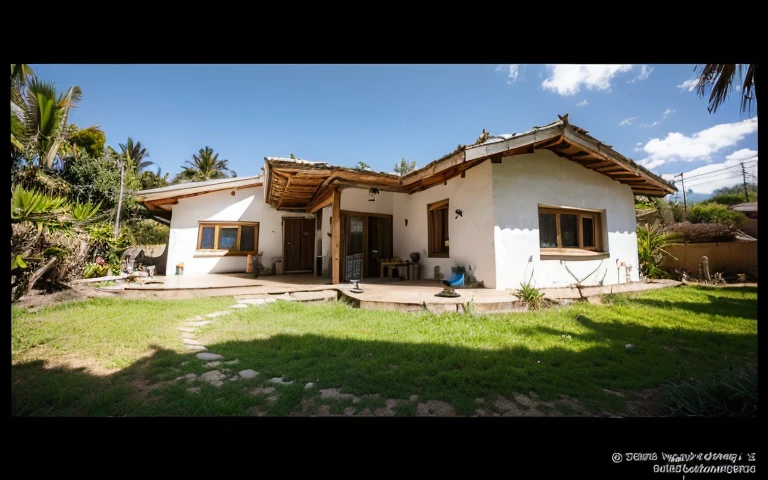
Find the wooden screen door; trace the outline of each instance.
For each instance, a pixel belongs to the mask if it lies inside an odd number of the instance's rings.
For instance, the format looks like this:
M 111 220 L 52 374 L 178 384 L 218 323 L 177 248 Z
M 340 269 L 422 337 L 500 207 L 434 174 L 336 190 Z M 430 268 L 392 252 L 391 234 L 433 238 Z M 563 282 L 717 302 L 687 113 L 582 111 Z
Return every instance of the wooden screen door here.
M 295 272 L 313 272 L 313 260 L 315 229 L 313 218 L 283 218 L 284 233 L 283 235 L 284 243 L 283 247 L 284 257 L 284 270 L 286 273 Z

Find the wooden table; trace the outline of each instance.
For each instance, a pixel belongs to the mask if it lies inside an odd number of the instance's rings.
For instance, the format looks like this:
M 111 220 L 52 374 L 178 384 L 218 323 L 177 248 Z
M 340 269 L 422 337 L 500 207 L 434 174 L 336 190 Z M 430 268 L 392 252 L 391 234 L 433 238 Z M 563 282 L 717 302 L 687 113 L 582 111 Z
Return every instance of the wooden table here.
M 410 279 L 410 274 L 411 266 L 416 265 L 415 263 L 408 261 L 380 261 L 380 278 L 384 278 L 384 271 L 385 267 L 389 267 L 389 277 L 393 276 L 392 275 L 392 269 L 398 267 L 406 267 L 406 279 Z

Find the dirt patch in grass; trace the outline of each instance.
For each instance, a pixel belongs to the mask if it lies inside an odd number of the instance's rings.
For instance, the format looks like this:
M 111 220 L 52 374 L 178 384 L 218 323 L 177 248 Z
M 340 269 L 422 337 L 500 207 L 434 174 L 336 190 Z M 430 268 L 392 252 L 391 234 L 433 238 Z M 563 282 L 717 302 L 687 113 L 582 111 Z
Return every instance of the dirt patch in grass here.
M 17 301 L 15 305 L 19 307 L 25 308 L 31 311 L 35 311 L 48 306 L 69 302 L 86 300 L 92 298 L 103 297 L 116 298 L 117 294 L 101 290 L 82 284 L 73 284 L 71 288 L 56 292 L 48 293 L 43 290 L 34 290 L 30 292 Z
M 116 373 L 121 370 L 118 368 L 110 369 L 105 367 L 93 359 L 83 358 L 78 357 L 72 354 L 69 354 L 57 357 L 51 357 L 45 363 L 44 368 L 47 370 L 59 369 L 72 370 L 80 370 L 91 375 L 99 377 L 106 377 Z
M 626 402 L 627 409 L 633 417 L 634 416 L 646 417 L 656 416 L 661 403 L 662 390 L 661 386 L 656 388 L 645 389 L 639 391 L 635 394 L 636 398 Z

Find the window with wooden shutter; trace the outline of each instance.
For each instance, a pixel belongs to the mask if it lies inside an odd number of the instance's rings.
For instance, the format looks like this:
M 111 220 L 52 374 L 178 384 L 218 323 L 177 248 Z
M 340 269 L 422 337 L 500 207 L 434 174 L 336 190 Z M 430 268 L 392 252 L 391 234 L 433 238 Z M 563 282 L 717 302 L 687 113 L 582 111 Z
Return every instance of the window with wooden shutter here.
M 259 222 L 199 222 L 199 227 L 197 249 L 198 252 L 211 252 L 211 254 L 219 253 L 227 255 L 244 255 L 257 253 L 258 249 L 258 240 Z
M 449 258 L 449 219 L 448 215 L 449 207 L 449 202 L 447 199 L 434 203 L 428 205 L 428 257 Z

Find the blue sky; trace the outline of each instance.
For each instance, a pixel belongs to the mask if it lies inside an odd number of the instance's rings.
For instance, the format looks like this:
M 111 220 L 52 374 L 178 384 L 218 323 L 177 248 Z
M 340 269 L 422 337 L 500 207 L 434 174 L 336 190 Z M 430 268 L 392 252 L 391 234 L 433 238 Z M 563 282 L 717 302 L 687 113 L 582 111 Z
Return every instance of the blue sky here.
M 108 144 L 116 148 L 130 136 L 147 148 L 153 161 L 172 177 L 197 150 L 210 145 L 241 176 L 258 175 L 265 156 L 290 156 L 350 167 L 362 160 L 378 171 L 389 171 L 403 157 L 422 166 L 455 149 L 456 145 L 472 143 L 485 128 L 492 134 L 520 132 L 555 120 L 567 112 L 572 123 L 588 130 L 590 134 L 665 177 L 682 172 L 691 177 L 690 188 L 703 193 L 740 182 L 731 167 L 746 159 L 749 173 L 756 175 L 757 123 L 755 112 L 741 114 L 735 94 L 714 114 L 708 113 L 706 100 L 698 97 L 687 82 L 697 77 L 693 65 L 488 65 L 328 65 L 68 65 L 32 64 L 39 78 L 54 82 L 59 92 L 73 85 L 80 85 L 84 99 L 69 119 L 82 128 L 96 124 L 105 131 Z

